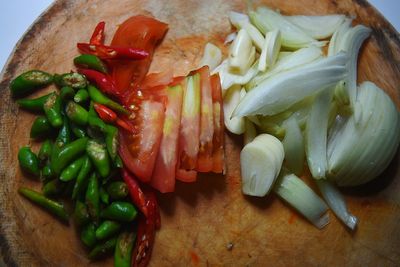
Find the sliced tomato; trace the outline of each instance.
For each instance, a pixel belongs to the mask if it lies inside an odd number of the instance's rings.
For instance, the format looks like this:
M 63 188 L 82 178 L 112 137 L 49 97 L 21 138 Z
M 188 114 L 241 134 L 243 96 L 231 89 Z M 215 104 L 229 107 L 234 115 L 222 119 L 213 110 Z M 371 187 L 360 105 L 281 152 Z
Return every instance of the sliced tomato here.
M 146 76 L 142 82 L 140 86 L 143 90 L 145 90 L 161 86 L 165 87 L 166 86 L 170 84 L 173 80 L 174 79 L 173 75 L 173 71 L 171 68 L 167 70 L 162 72 L 156 73 L 151 73 L 147 75 Z
M 196 170 L 192 170 L 178 169 L 176 172 L 176 179 L 180 180 L 180 181 L 189 183 L 190 182 L 195 182 L 197 179 L 197 172 Z
M 176 176 L 177 179 L 187 182 L 196 180 L 196 176 L 191 173 L 189 177 L 181 176 L 189 171 L 195 171 L 197 166 L 197 162 L 199 147 L 200 121 L 200 107 L 201 101 L 200 78 L 200 73 L 196 73 L 187 77 L 184 83 L 184 94 L 182 108 L 181 123 L 179 137 L 179 157 L 177 169 L 182 171 L 177 171 Z
M 148 52 L 149 56 L 142 60 L 133 61 L 131 60 L 119 60 L 110 62 L 111 68 L 111 74 L 115 81 L 118 88 L 122 94 L 127 93 L 132 84 L 137 85 L 141 83 L 147 73 L 150 66 L 155 48 L 162 39 L 168 29 L 168 25 L 152 18 L 141 15 L 137 15 L 128 19 L 119 26 L 110 45 L 116 46 L 133 47 L 133 48 L 142 49 Z
M 181 115 L 183 95 L 183 89 L 179 83 L 178 85 L 165 88 L 167 100 L 163 132 L 160 147 L 152 177 L 151 184 L 154 188 L 163 193 L 169 192 L 173 192 L 175 187 L 175 173 L 178 156 L 178 143 Z
M 197 164 L 197 171 L 202 172 L 208 172 L 212 171 L 213 167 L 213 161 L 212 157 L 213 151 L 213 135 L 214 131 L 213 116 L 213 108 L 212 91 L 210 79 L 209 66 L 205 66 L 196 71 L 196 72 L 200 74 L 201 88 L 201 106 L 200 121 L 199 150 Z
M 224 123 L 223 104 L 221 86 L 219 75 L 215 74 L 210 77 L 211 84 L 212 88 L 213 110 L 214 118 L 214 124 L 213 147 L 213 151 L 212 155 L 213 161 L 213 167 L 212 171 L 216 173 L 223 173 L 225 169 L 224 141 Z
M 153 100 L 142 100 L 138 106 L 139 110 L 134 115 L 133 123 L 138 130 L 138 134 L 132 134 L 120 133 L 120 141 L 119 152 L 124 163 L 129 170 L 138 177 L 139 180 L 143 182 L 149 182 L 151 179 L 161 140 L 165 114 L 165 108 L 163 103 Z

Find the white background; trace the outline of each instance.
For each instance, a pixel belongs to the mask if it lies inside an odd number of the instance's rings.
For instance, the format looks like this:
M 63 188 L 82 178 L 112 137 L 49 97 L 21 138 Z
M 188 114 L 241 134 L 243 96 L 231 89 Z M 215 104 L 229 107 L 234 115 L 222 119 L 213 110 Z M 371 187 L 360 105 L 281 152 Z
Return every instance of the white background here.
M 0 7 L 0 70 L 2 69 L 7 59 L 17 42 L 28 28 L 39 15 L 51 4 L 52 0 L 1 0 Z M 400 32 L 400 16 L 397 14 L 400 10 L 400 0 L 369 0 L 394 26 Z

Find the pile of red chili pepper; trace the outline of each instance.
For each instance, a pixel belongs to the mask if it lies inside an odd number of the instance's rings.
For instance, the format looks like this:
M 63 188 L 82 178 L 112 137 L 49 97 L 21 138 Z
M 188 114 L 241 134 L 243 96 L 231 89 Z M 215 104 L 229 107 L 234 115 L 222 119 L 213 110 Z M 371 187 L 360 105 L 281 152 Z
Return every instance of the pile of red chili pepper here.
M 104 45 L 105 22 L 97 24 L 89 43 L 78 43 L 77 48 L 83 54 L 73 59 L 78 71 L 59 75 L 52 75 L 42 71 L 34 70 L 22 74 L 12 81 L 10 87 L 14 97 L 21 97 L 54 82 L 61 90 L 35 99 L 21 99 L 17 101 L 20 107 L 35 112 L 44 112 L 46 116 L 39 116 L 32 125 L 31 137 L 35 139 L 45 139 L 37 156 L 29 147 L 22 147 L 18 156 L 21 168 L 28 174 L 40 177 L 44 184 L 42 193 L 25 188 L 18 190 L 21 194 L 65 221 L 68 221 L 68 215 L 62 203 L 53 199 L 59 196 L 70 196 L 75 203 L 74 220 L 81 230 L 81 240 L 90 250 L 89 257 L 94 260 L 114 250 L 115 266 L 146 266 L 150 259 L 156 230 L 160 228 L 160 215 L 154 189 L 163 192 L 173 192 L 176 179 L 186 182 L 195 182 L 198 172 L 209 172 L 222 173 L 224 169 L 222 98 L 219 77 L 215 75 L 211 76 L 207 66 L 191 72 L 185 77 L 173 77 L 169 74 L 153 74 L 147 75 L 155 48 L 163 38 L 168 28 L 167 24 L 145 16 L 133 16 L 118 27 L 110 45 Z M 131 200 L 140 212 L 127 201 L 128 192 Z M 131 223 L 137 218 L 137 223 Z

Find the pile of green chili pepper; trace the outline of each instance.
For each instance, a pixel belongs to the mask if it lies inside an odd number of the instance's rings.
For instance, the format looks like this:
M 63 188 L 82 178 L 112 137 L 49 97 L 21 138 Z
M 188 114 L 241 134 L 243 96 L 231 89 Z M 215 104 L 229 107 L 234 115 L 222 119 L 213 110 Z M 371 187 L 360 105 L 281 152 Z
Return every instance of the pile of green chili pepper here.
M 119 127 L 130 132 L 133 127 L 120 117 L 129 113 L 125 108 L 105 95 L 93 85 L 89 83 L 85 75 L 76 72 L 52 75 L 43 71 L 31 70 L 20 75 L 12 81 L 10 87 L 13 97 L 18 98 L 17 103 L 21 108 L 38 114 L 31 127 L 30 138 L 43 142 L 37 154 L 27 146 L 20 148 L 18 158 L 21 169 L 27 174 L 38 179 L 43 183 L 42 193 L 23 187 L 19 189 L 19 193 L 63 221 L 68 223 L 70 215 L 60 199 L 71 199 L 75 207 L 71 214 L 75 223 L 80 228 L 80 239 L 89 251 L 88 258 L 97 259 L 114 251 L 115 266 L 130 266 L 136 236 L 131 223 L 136 219 L 138 212 L 129 197 L 130 189 L 121 177 L 122 162 L 117 152 Z M 74 58 L 76 66 L 88 68 L 105 73 L 107 72 L 106 66 L 98 56 L 85 54 Z M 34 99 L 20 98 L 53 83 L 60 89 Z

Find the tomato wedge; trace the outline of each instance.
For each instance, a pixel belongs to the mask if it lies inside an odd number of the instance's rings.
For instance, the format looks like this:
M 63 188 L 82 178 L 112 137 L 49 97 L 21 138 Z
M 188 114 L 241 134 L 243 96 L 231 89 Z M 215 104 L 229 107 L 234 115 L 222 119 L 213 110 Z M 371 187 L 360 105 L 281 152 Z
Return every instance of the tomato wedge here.
M 133 61 L 131 60 L 122 60 L 110 61 L 111 69 L 111 74 L 115 81 L 117 86 L 121 93 L 128 93 L 132 83 L 134 85 L 139 85 L 147 73 L 151 63 L 154 50 L 157 45 L 162 39 L 168 29 L 168 25 L 152 18 L 141 15 L 137 15 L 128 19 L 119 26 L 115 34 L 111 43 L 112 46 L 131 47 L 144 50 L 148 52 L 149 56 L 142 60 Z
M 160 147 L 152 177 L 151 183 L 152 187 L 163 193 L 169 192 L 173 192 L 175 187 L 175 173 L 178 155 L 178 142 L 182 108 L 183 92 L 182 86 L 179 83 L 178 85 L 166 88 L 165 91 L 167 98 L 165 117 L 163 129 L 163 135 L 161 141 Z
M 176 179 L 186 182 L 192 182 L 196 180 L 197 174 L 195 170 L 197 166 L 197 159 L 199 148 L 200 120 L 200 104 L 201 100 L 200 79 L 200 74 L 196 73 L 186 78 L 186 86 L 184 86 L 184 92 L 182 108 L 181 123 L 179 138 L 179 158 L 176 175 Z
M 214 131 L 213 116 L 213 108 L 212 91 L 210 79 L 209 66 L 205 66 L 196 71 L 196 72 L 200 74 L 201 88 L 201 106 L 200 121 L 199 150 L 197 164 L 197 171 L 202 172 L 208 172 L 212 171 L 213 167 L 213 162 L 212 158 L 213 150 L 213 135 Z
M 120 141 L 119 152 L 122 159 L 127 168 L 143 182 L 149 182 L 151 179 L 162 136 L 162 131 L 164 123 L 165 110 L 164 103 L 153 100 L 146 100 L 140 101 L 140 105 L 138 105 L 139 111 L 135 113 L 135 118 L 133 119 L 133 123 L 138 130 L 138 134 L 132 134 L 120 133 Z
M 213 167 L 212 171 L 216 173 L 224 173 L 225 169 L 224 141 L 224 117 L 222 105 L 223 105 L 221 86 L 219 75 L 215 74 L 210 77 L 211 84 L 212 88 L 213 112 L 214 116 L 214 124 L 213 147 L 213 151 L 212 155 L 213 163 Z

